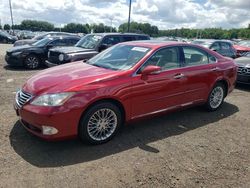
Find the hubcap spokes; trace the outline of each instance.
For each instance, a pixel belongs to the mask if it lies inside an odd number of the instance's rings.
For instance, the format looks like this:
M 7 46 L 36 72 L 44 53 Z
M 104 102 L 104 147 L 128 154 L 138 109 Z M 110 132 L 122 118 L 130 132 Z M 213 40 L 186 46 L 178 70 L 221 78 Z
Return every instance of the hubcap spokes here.
M 97 141 L 101 141 L 106 139 L 110 137 L 114 132 L 116 128 L 117 124 L 117 117 L 114 111 L 110 110 L 112 109 L 103 108 L 95 112 L 90 118 L 88 122 L 87 129 L 89 136 L 93 139 Z
M 33 57 L 29 57 L 27 60 L 27 66 L 30 68 L 36 68 L 38 66 L 38 62 L 37 58 Z
M 219 87 L 215 87 L 217 88 L 214 88 L 211 94 L 210 99 L 210 104 L 212 108 L 218 108 L 223 100 L 224 95 L 223 90 L 223 88 Z

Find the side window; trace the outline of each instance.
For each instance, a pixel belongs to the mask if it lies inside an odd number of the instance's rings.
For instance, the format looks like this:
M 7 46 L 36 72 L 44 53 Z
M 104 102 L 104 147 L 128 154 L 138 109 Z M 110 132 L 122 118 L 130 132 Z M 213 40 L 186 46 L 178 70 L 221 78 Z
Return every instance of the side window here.
M 136 40 L 136 37 L 134 36 L 123 36 L 124 42 L 128 41 L 132 41 Z
M 147 36 L 138 36 L 138 40 L 149 40 Z
M 210 48 L 211 49 L 216 51 L 220 50 L 220 46 L 218 42 L 215 42 L 215 44 L 214 42 Z
M 199 49 L 192 47 L 183 47 L 184 56 L 185 60 L 185 66 L 193 66 L 207 64 L 209 63 L 208 56 L 209 55 L 205 52 Z
M 120 38 L 117 36 L 108 36 L 106 37 L 105 37 L 102 43 L 108 46 L 111 46 L 116 44 L 120 42 Z
M 75 45 L 78 41 L 78 39 L 72 38 L 68 38 L 70 39 L 65 39 L 66 41 L 66 45 L 69 46 Z
M 160 66 L 162 71 L 176 68 L 180 67 L 179 54 L 178 48 L 174 47 L 170 47 L 168 48 L 162 49 L 158 51 L 148 59 L 148 61 L 142 66 L 140 70 L 143 70 L 146 66 L 151 65 Z
M 55 46 L 63 46 L 67 44 L 61 39 L 57 39 L 49 43 L 50 45 Z
M 213 56 L 209 54 L 208 56 L 209 60 L 209 63 L 216 63 L 217 61 L 217 59 Z
M 229 50 L 230 49 L 230 45 L 228 43 L 222 42 L 221 45 L 221 49 L 224 50 Z

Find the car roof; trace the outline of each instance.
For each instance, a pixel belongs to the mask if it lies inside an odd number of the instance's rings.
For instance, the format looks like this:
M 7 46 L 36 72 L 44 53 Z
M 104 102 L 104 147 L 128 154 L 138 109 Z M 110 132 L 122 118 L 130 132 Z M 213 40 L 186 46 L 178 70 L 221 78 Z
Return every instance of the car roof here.
M 147 34 L 143 34 L 131 33 L 92 33 L 87 35 L 95 35 L 106 36 L 110 35 L 115 36 L 113 35 L 121 36 L 125 36 L 123 35 L 128 36 L 149 36 Z
M 75 39 L 79 39 L 82 37 L 76 36 L 67 36 L 64 35 L 60 36 L 54 36 L 46 37 L 52 39 L 52 40 L 59 39 L 71 39 L 69 38 Z
M 151 40 L 142 40 L 140 41 L 131 41 L 123 43 L 122 44 L 134 45 L 146 47 L 151 48 L 158 48 L 167 46 L 178 45 L 186 45 L 195 46 L 197 45 L 189 44 L 188 44 L 184 42 L 171 41 L 167 41 Z
M 232 41 L 223 39 L 196 39 L 193 41 L 199 41 L 212 43 L 215 42 L 223 42 L 232 43 Z

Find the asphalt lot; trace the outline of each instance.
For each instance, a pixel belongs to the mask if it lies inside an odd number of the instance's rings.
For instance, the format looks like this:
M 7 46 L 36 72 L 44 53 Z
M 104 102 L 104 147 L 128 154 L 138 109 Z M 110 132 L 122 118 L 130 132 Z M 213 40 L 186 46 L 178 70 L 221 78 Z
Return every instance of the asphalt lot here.
M 250 86 L 239 85 L 226 99 L 222 108 L 215 112 L 207 113 L 201 106 L 129 124 L 111 141 L 103 145 L 93 146 L 85 145 L 77 140 L 72 140 L 60 142 L 46 142 L 31 135 L 20 125 L 13 109 L 13 104 L 15 92 L 25 81 L 29 77 L 38 71 L 32 71 L 7 67 L 4 58 L 5 51 L 12 46 L 0 44 L 0 147 L 0 187 L 130 187 L 245 187 L 250 188 Z

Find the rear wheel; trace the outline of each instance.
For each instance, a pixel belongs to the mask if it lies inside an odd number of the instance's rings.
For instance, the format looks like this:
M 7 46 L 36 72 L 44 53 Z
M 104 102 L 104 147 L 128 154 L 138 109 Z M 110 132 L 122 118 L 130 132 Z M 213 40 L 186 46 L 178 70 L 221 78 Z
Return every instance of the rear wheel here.
M 80 122 L 79 129 L 79 137 L 84 141 L 93 144 L 101 144 L 106 142 L 112 139 L 120 128 L 122 121 L 121 117 L 121 113 L 118 107 L 115 105 L 111 103 L 107 102 L 103 102 L 90 107 L 90 108 L 83 116 Z
M 39 58 L 35 55 L 28 55 L 30 56 L 26 57 L 25 61 L 24 61 L 26 68 L 31 69 L 37 69 L 40 65 L 40 58 Z
M 214 111 L 218 109 L 223 103 L 224 102 L 225 94 L 226 90 L 224 84 L 220 83 L 217 83 L 213 88 L 209 95 L 206 105 L 207 109 L 210 111 Z

